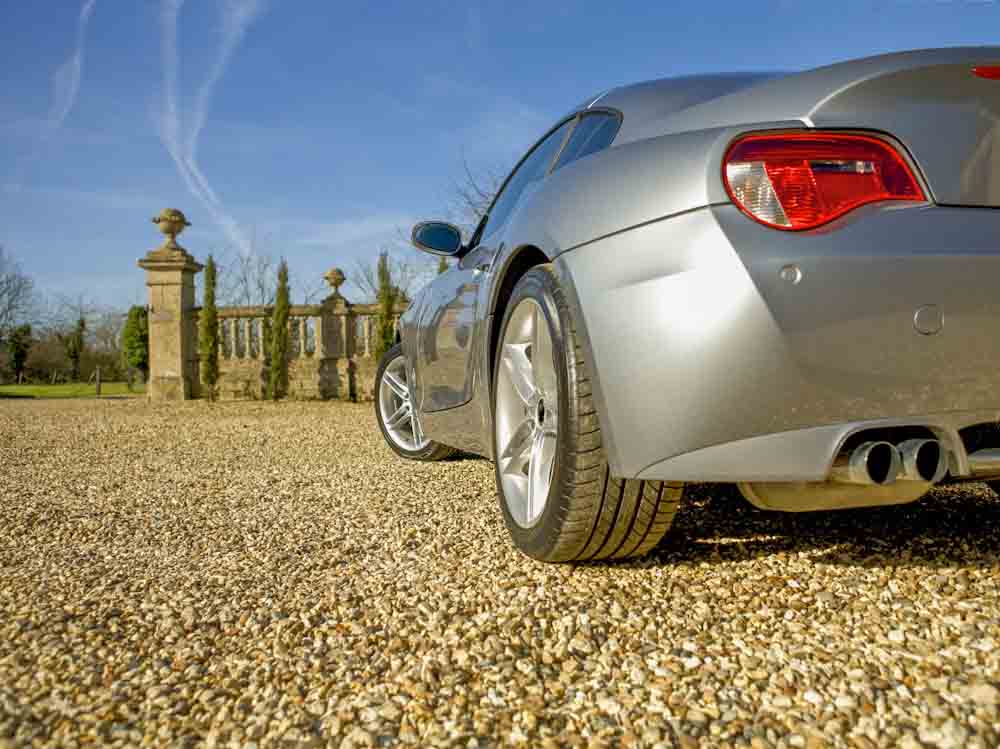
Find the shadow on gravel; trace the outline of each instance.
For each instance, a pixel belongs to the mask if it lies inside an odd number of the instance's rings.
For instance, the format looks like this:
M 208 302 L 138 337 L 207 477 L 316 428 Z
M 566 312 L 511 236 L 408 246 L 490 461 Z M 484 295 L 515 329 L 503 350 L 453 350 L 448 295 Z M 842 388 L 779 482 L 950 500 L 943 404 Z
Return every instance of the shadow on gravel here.
M 867 567 L 882 566 L 992 566 L 1000 563 L 1000 499 L 982 483 L 940 487 L 916 503 L 891 507 L 809 513 L 787 513 L 760 511 L 744 500 L 734 486 L 715 484 L 690 484 L 672 529 L 650 558 L 635 563 L 636 567 L 654 564 L 737 562 L 778 554 L 810 554 L 816 563 Z
M 490 459 L 480 455 L 459 450 L 451 456 L 445 459 L 445 461 L 490 461 Z

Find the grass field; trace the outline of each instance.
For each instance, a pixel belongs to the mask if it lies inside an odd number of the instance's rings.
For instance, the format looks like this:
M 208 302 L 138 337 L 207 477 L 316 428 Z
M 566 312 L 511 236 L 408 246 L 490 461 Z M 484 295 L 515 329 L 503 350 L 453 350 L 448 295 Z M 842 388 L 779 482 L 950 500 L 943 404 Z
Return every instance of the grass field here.
M 96 396 L 96 385 L 84 383 L 67 383 L 52 385 L 37 384 L 14 385 L 0 385 L 0 398 L 84 398 Z M 133 384 L 133 390 L 129 391 L 125 382 L 108 382 L 102 384 L 101 397 L 110 396 L 140 396 L 144 394 L 144 386 L 139 383 Z

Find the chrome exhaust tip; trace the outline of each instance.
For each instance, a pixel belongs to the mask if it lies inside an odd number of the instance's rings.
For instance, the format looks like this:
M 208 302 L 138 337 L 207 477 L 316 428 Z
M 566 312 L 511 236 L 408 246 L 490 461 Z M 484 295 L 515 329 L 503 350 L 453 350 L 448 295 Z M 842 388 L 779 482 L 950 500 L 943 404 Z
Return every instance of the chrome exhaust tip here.
M 896 480 L 902 469 L 902 461 L 900 453 L 893 444 L 883 441 L 873 441 L 862 444 L 849 453 L 841 453 L 834 462 L 830 477 L 832 481 L 864 485 L 888 485 Z
M 948 456 L 938 440 L 932 439 L 910 439 L 899 444 L 898 449 L 902 462 L 902 474 L 900 478 L 908 480 L 936 483 L 943 479 L 948 469 Z

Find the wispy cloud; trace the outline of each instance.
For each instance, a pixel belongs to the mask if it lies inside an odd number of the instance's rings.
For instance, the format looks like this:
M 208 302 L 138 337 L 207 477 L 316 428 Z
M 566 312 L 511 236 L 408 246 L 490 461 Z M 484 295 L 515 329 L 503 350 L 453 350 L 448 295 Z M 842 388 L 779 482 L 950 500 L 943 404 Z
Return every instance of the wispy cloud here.
M 182 123 L 178 102 L 179 58 L 177 40 L 178 19 L 184 0 L 161 0 L 161 41 L 164 76 L 163 101 L 158 124 L 159 135 L 191 194 L 199 200 L 230 241 L 246 254 L 252 250 L 252 243 L 234 218 L 229 213 L 201 170 L 197 160 L 198 141 L 206 121 L 216 86 L 224 75 L 233 55 L 251 24 L 263 10 L 264 0 L 221 0 L 222 25 L 220 45 L 214 61 L 197 93 L 187 135 L 182 135 Z
M 52 95 L 48 123 L 52 131 L 57 130 L 63 123 L 75 104 L 79 91 L 83 68 L 85 40 L 87 27 L 96 5 L 96 0 L 85 0 L 79 12 L 75 44 L 72 54 L 57 70 L 53 77 Z
M 57 69 L 53 75 L 49 111 L 45 119 L 29 118 L 2 125 L 3 135 L 26 136 L 30 144 L 20 155 L 16 162 L 7 186 L 15 191 L 22 188 L 30 165 L 37 159 L 54 136 L 59 132 L 75 104 L 79 93 L 82 78 L 87 27 L 98 0 L 84 0 L 78 15 L 74 45 L 71 54 Z

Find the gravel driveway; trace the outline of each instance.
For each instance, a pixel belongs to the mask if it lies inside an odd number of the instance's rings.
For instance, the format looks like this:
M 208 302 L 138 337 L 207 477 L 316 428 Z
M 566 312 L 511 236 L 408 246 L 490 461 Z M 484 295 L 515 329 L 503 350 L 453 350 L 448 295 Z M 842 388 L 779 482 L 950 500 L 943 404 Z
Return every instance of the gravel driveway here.
M 491 463 L 470 458 L 423 466 L 398 459 L 383 445 L 369 405 L 317 403 L 150 406 L 136 400 L 59 402 L 0 401 L 0 745 L 260 745 L 375 746 L 387 744 L 478 746 L 517 743 L 533 746 L 996 746 L 1000 740 L 1000 590 L 1000 503 L 983 485 L 941 490 L 912 507 L 798 516 L 758 512 L 718 485 L 693 487 L 668 543 L 643 563 L 546 567 L 516 553 L 508 543 L 495 501 Z

